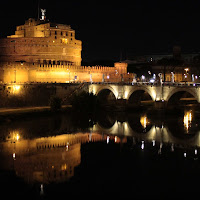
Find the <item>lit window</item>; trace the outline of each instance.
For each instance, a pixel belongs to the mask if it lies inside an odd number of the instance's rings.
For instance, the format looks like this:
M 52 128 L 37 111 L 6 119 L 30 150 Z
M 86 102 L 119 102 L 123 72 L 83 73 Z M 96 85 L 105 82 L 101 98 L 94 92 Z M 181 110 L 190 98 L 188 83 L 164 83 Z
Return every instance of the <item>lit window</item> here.
M 62 41 L 62 43 L 67 44 L 67 39 L 63 38 Z

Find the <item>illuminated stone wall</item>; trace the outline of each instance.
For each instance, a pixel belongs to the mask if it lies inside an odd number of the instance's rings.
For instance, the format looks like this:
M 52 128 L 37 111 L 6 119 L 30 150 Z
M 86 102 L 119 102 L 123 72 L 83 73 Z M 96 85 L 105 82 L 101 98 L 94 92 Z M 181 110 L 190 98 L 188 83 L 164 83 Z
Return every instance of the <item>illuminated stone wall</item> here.
M 31 18 L 26 21 L 24 25 L 17 26 L 16 29 L 15 34 L 3 39 L 0 39 L 0 81 L 3 83 L 15 83 L 38 82 L 46 83 L 57 82 L 61 83 L 78 81 L 79 82 L 119 82 L 125 79 L 128 81 L 133 78 L 133 74 L 127 74 L 127 63 L 115 63 L 115 67 L 99 66 L 95 66 L 89 67 L 81 66 L 81 61 L 82 41 L 75 39 L 75 31 L 68 25 L 53 23 L 43 20 L 36 20 Z
M 127 63 L 115 63 L 115 67 L 101 66 L 79 66 L 71 64 L 64 64 L 66 65 L 58 64 L 40 64 L 36 63 L 16 62 L 0 62 L 0 81 L 3 83 L 26 83 L 35 82 L 48 83 L 52 83 L 81 82 L 121 82 L 122 80 L 126 82 L 132 82 L 133 79 L 135 74 L 127 73 Z

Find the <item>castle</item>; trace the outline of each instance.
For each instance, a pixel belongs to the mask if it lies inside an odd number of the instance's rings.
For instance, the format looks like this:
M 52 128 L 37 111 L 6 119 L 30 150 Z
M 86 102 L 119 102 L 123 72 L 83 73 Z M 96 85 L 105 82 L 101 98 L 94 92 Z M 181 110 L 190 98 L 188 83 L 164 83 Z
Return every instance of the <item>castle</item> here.
M 133 79 L 133 74 L 127 73 L 127 63 L 115 63 L 114 67 L 102 66 L 81 66 L 81 61 L 82 41 L 75 39 L 75 31 L 68 25 L 54 23 L 47 21 L 43 11 L 41 19 L 37 19 L 29 18 L 24 25 L 17 26 L 14 35 L 7 36 L 7 38 L 0 39 L 0 83 L 30 83 L 34 82 L 49 83 L 55 82 L 59 83 L 76 82 L 112 82 L 127 81 L 131 82 Z

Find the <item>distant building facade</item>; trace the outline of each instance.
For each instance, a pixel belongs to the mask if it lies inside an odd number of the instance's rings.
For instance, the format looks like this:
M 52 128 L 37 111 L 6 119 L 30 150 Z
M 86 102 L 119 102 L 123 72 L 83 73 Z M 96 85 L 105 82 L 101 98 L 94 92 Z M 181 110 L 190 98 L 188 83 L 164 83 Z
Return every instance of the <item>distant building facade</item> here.
M 151 78 L 154 73 L 158 78 L 158 74 L 162 74 L 163 80 L 164 81 L 169 82 L 173 80 L 175 82 L 190 81 L 195 82 L 199 81 L 199 76 L 200 74 L 196 67 L 194 67 L 194 61 L 199 55 L 198 53 L 182 54 L 181 53 L 181 48 L 178 46 L 174 46 L 173 50 L 173 54 L 157 54 L 147 55 L 135 56 L 129 59 L 124 61 L 128 63 L 129 67 L 129 71 L 134 72 L 138 75 L 138 79 L 139 78 L 143 75 L 149 78 Z
M 75 31 L 68 25 L 53 23 L 46 21 L 46 17 L 44 15 L 42 19 L 35 19 L 31 18 L 26 21 L 24 25 L 17 26 L 14 35 L 6 36 L 8 37 L 0 40 L 0 82 L 5 83 L 43 82 L 84 82 L 107 82 L 132 81 L 134 76 L 135 75 L 127 73 L 127 63 L 115 63 L 114 67 L 104 66 L 81 66 L 81 61 L 82 41 L 75 39 Z

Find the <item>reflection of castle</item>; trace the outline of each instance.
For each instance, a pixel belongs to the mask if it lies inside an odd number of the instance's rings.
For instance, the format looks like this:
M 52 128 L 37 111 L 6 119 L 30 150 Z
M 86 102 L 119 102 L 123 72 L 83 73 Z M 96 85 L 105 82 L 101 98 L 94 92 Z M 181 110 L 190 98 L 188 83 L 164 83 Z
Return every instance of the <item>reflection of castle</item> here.
M 2 169 L 10 170 L 14 169 L 17 175 L 24 178 L 28 182 L 32 182 L 36 181 L 42 183 L 57 182 L 61 182 L 67 180 L 74 175 L 74 168 L 80 164 L 81 160 L 81 143 L 85 143 L 89 141 L 98 141 L 103 139 L 101 135 L 97 134 L 80 134 L 71 134 L 61 135 L 53 137 L 40 138 L 32 140 L 26 140 L 20 139 L 18 134 L 13 136 L 9 141 L 1 143 L 0 145 L 2 160 L 0 167 Z
M 6 83 L 15 82 L 19 83 L 30 82 L 60 82 L 83 81 L 93 81 L 98 82 L 103 80 L 106 81 L 120 81 L 123 75 L 124 82 L 133 78 L 133 74 L 127 74 L 127 63 L 116 63 L 114 67 L 100 66 L 95 66 L 89 67 L 81 66 L 81 60 L 82 41 L 75 39 L 75 31 L 68 25 L 54 23 L 48 22 L 45 17 L 37 20 L 31 18 L 26 21 L 24 25 L 17 26 L 16 29 L 15 34 L 0 40 L 0 81 Z

